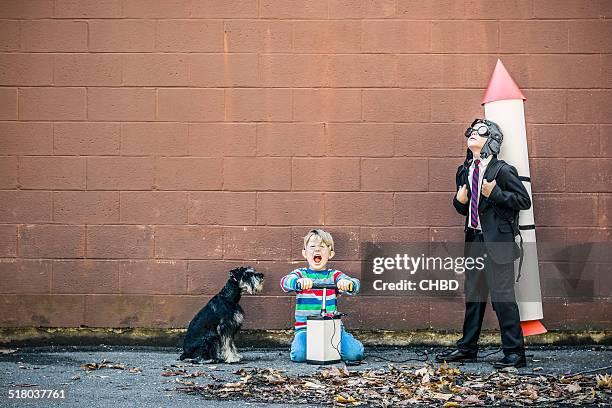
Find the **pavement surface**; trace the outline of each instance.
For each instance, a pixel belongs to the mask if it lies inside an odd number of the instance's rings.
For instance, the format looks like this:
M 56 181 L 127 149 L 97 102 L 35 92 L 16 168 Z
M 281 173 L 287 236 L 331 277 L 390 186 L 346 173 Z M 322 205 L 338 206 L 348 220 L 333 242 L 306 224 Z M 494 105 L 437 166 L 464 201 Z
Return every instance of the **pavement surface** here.
M 181 377 L 166 377 L 161 375 L 164 371 L 183 369 L 188 372 L 205 371 L 211 374 L 204 377 L 188 378 L 199 385 L 214 381 L 236 381 L 240 377 L 233 373 L 240 368 L 275 368 L 296 376 L 315 372 L 321 367 L 290 362 L 288 349 L 242 349 L 243 361 L 236 364 L 208 364 L 196 365 L 178 361 L 180 350 L 176 348 L 163 348 L 100 346 L 96 347 L 67 347 L 21 348 L 14 351 L 5 349 L 0 351 L 0 407 L 46 407 L 59 405 L 63 406 L 92 408 L 114 406 L 120 403 L 124 406 L 192 408 L 195 404 L 208 407 L 284 407 L 288 405 L 252 403 L 240 401 L 211 401 L 194 394 L 188 394 L 175 390 L 182 385 L 175 381 Z M 538 373 L 564 374 L 584 371 L 612 365 L 612 347 L 598 346 L 576 348 L 528 348 L 529 367 L 518 370 L 524 373 L 531 373 L 535 367 L 543 367 Z M 430 362 L 441 349 L 411 348 L 370 348 L 366 349 L 366 359 L 363 365 L 349 367 L 349 371 L 385 367 L 390 362 L 382 361 L 379 357 L 397 361 L 420 358 L 417 352 L 428 351 Z M 49 390 L 64 390 L 64 398 L 9 398 L 11 390 Z M 489 374 L 493 369 L 490 364 L 502 357 L 501 352 L 483 358 L 477 363 L 462 365 L 462 371 Z M 99 363 L 104 360 L 123 365 L 125 369 L 103 368 L 87 371 L 80 366 L 91 363 Z M 491 354 L 496 349 L 483 349 L 479 355 Z M 422 367 L 422 362 L 408 361 L 404 363 Z M 133 367 L 138 368 L 139 372 L 130 372 Z M 310 405 L 292 405 L 306 408 Z M 599 373 L 612 373 L 610 369 Z

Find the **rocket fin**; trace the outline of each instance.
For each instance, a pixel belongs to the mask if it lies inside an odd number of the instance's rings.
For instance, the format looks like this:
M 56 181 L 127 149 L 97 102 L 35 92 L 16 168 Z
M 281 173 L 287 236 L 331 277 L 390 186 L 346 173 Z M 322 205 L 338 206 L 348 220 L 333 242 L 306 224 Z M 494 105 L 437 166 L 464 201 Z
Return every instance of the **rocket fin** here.
M 547 330 L 542 323 L 538 320 L 532 320 L 530 321 L 525 321 L 521 322 L 522 332 L 523 330 L 523 336 L 529 336 L 534 335 L 543 334 L 547 332 Z
M 485 103 L 509 99 L 518 99 L 527 100 L 517 85 L 504 66 L 500 59 L 498 58 L 496 66 L 490 80 L 481 104 L 484 105 Z

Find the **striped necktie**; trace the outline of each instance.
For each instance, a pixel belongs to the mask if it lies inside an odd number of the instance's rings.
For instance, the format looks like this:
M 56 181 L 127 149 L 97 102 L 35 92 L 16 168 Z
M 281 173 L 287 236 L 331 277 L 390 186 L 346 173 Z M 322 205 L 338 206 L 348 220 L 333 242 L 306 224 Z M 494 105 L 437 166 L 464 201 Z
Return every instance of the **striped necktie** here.
M 478 192 L 479 182 L 479 168 L 480 160 L 476 159 L 474 162 L 474 168 L 473 172 L 471 188 L 470 211 L 470 224 L 472 228 L 476 228 L 478 225 L 478 202 L 479 196 Z

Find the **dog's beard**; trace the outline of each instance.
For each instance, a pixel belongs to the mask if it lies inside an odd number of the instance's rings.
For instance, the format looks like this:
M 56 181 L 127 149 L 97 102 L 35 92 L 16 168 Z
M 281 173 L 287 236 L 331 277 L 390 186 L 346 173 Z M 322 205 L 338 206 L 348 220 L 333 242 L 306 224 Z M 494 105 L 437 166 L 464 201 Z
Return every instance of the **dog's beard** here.
M 263 279 L 259 279 L 255 277 L 253 277 L 247 282 L 241 281 L 239 284 L 240 288 L 243 293 L 252 294 L 250 295 L 260 293 L 263 289 Z

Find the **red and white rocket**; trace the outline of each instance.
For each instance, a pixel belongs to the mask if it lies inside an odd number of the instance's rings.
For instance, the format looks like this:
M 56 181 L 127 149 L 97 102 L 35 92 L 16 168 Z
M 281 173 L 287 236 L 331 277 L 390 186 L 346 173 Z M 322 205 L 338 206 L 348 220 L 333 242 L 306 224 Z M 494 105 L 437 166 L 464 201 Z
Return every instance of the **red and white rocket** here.
M 521 179 L 531 198 L 532 196 L 524 108 L 524 96 L 499 58 L 485 93 L 482 103 L 485 113 L 485 118 L 498 124 L 503 134 L 503 142 L 499 157 L 516 168 Z M 519 226 L 524 243 L 524 258 L 519 281 L 515 285 L 515 291 L 519 308 L 522 328 L 524 336 L 544 333 L 547 331 L 540 321 L 543 317 L 536 240 L 535 224 L 532 205 L 530 209 L 521 211 L 519 215 Z M 518 259 L 515 265 L 515 272 L 518 272 Z

